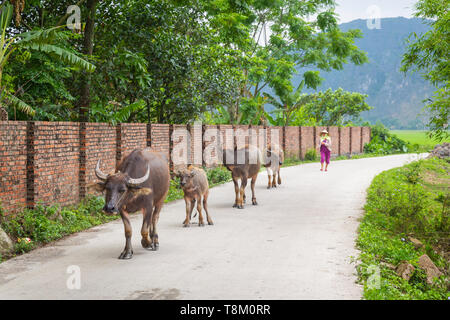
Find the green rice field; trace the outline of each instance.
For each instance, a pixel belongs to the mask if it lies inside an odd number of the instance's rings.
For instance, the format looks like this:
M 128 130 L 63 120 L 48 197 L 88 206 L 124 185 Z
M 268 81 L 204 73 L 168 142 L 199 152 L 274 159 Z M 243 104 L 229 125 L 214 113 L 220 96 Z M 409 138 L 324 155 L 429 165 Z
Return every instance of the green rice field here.
M 448 139 L 441 142 L 438 142 L 429 138 L 426 133 L 426 131 L 418 130 L 391 130 L 390 133 L 397 135 L 401 139 L 405 141 L 409 142 L 413 144 L 418 144 L 420 147 L 420 151 L 427 151 L 433 149 L 435 145 L 445 142 L 450 142 Z

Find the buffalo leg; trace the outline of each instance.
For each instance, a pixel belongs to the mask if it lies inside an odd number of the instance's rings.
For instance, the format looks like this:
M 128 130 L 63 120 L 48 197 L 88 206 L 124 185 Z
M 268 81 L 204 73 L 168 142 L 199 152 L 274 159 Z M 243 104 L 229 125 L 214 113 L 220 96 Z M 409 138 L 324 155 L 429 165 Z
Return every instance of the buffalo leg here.
M 239 203 L 239 190 L 238 179 L 234 177 L 233 176 L 233 181 L 235 188 L 235 202 L 233 206 L 234 208 L 238 207 Z
M 141 232 L 142 239 L 141 240 L 141 244 L 144 248 L 148 249 L 152 247 L 152 241 L 149 235 L 151 231 L 151 227 L 152 209 L 152 205 L 150 204 L 149 206 L 143 209 L 143 222 Z
M 194 197 L 191 202 L 190 213 L 190 221 L 192 218 L 192 214 L 195 207 L 196 201 L 196 200 Z M 195 218 L 197 214 L 195 214 L 194 217 Z
M 277 187 L 277 181 L 276 183 L 277 175 L 277 171 L 275 170 L 273 171 L 272 182 L 272 187 L 275 188 Z
M 238 207 L 239 209 L 243 209 L 244 208 L 243 201 L 244 196 L 245 192 L 245 188 L 247 184 L 247 180 L 248 180 L 247 176 L 244 175 L 241 179 L 241 185 L 240 187 Z
M 186 217 L 184 223 L 183 221 L 183 226 L 185 227 L 189 227 L 190 223 L 191 214 L 192 212 L 193 204 L 191 200 L 191 199 L 185 197 L 184 200 L 185 200 L 186 210 Z
M 133 255 L 132 244 L 131 246 L 132 229 L 128 213 L 124 211 L 121 211 L 120 214 L 121 215 L 124 226 L 125 235 L 126 241 L 125 247 L 121 254 L 120 253 L 119 259 L 131 259 Z
M 159 204 L 155 205 L 152 217 L 152 234 L 151 234 L 153 245 L 153 250 L 158 250 L 159 246 L 159 242 L 157 228 L 157 223 L 159 219 L 159 215 L 163 204 L 162 200 Z
M 257 203 L 255 193 L 255 188 L 256 180 L 258 175 L 256 173 L 256 175 L 252 177 L 251 183 L 252 197 L 252 203 L 253 205 L 257 205 Z
M 209 195 L 209 191 L 207 191 L 203 197 L 203 207 L 206 213 L 207 221 L 209 225 L 213 225 L 213 222 L 208 211 L 207 200 Z
M 197 202 L 197 209 L 199 216 L 199 220 L 198 224 L 200 227 L 204 226 L 204 223 L 202 211 L 202 202 L 200 201 L 201 199 L 199 198 Z
M 281 185 L 280 168 L 278 168 L 278 185 Z
M 267 167 L 268 183 L 268 185 L 267 189 L 270 189 L 272 186 L 271 180 L 273 172 L 272 171 L 270 167 Z

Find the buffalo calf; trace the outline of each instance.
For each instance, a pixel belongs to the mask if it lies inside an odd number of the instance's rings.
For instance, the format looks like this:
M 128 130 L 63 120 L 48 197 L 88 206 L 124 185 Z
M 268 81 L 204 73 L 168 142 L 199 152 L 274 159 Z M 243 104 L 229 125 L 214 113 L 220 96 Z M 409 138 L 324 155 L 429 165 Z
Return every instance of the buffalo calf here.
M 199 216 L 199 226 L 204 226 L 204 222 L 202 212 L 202 201 L 203 203 L 203 207 L 206 213 L 206 218 L 209 225 L 213 225 L 213 222 L 208 211 L 207 201 L 209 193 L 209 186 L 206 174 L 204 170 L 200 168 L 192 166 L 190 166 L 186 169 L 181 171 L 176 175 L 180 178 L 180 184 L 184 193 L 184 198 L 186 205 L 186 217 L 183 223 L 184 227 L 189 227 L 192 213 L 197 201 L 197 209 Z

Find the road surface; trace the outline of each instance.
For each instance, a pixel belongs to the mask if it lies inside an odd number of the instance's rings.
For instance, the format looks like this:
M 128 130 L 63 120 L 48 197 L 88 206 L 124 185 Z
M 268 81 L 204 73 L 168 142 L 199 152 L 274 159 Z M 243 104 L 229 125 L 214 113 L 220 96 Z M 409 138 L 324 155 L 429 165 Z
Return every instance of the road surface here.
M 194 222 L 190 228 L 181 227 L 185 215 L 184 200 L 173 202 L 163 207 L 159 224 L 160 250 L 156 252 L 144 250 L 140 244 L 141 215 L 137 214 L 132 217 L 134 257 L 130 260 L 117 260 L 124 245 L 123 225 L 120 220 L 76 234 L 42 248 L 0 264 L 0 299 L 361 299 L 363 289 L 356 282 L 356 270 L 350 258 L 358 255 L 355 245 L 358 225 L 365 199 L 365 192 L 375 174 L 391 168 L 401 166 L 414 159 L 414 155 L 397 155 L 384 157 L 331 162 L 329 173 L 320 172 L 318 164 L 308 164 L 282 169 L 283 184 L 276 189 L 266 190 L 267 177 L 264 172 L 258 178 L 256 190 L 258 207 L 247 203 L 244 210 L 233 209 L 234 186 L 230 183 L 211 189 L 208 208 L 216 225 L 199 228 Z

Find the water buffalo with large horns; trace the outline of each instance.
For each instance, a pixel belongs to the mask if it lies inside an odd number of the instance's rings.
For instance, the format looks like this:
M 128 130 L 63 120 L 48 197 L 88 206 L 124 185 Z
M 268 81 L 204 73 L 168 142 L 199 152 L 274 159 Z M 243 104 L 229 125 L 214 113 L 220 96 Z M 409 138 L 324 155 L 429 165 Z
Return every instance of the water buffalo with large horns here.
M 98 160 L 95 172 L 96 176 L 100 181 L 97 186 L 98 190 L 105 191 L 105 203 L 104 212 L 107 214 L 115 214 L 120 213 L 124 224 L 126 243 L 123 252 L 120 254 L 119 259 L 130 259 L 133 253 L 131 242 L 132 231 L 129 214 L 142 210 L 143 214 L 143 222 L 141 232 L 142 238 L 141 243 L 144 248 L 153 250 L 157 250 L 159 246 L 157 227 L 160 212 L 169 189 L 170 176 L 167 158 L 160 153 L 154 152 L 149 149 L 136 149 L 126 156 L 122 160 L 118 165 L 114 174 L 105 174 L 100 169 L 100 160 Z

